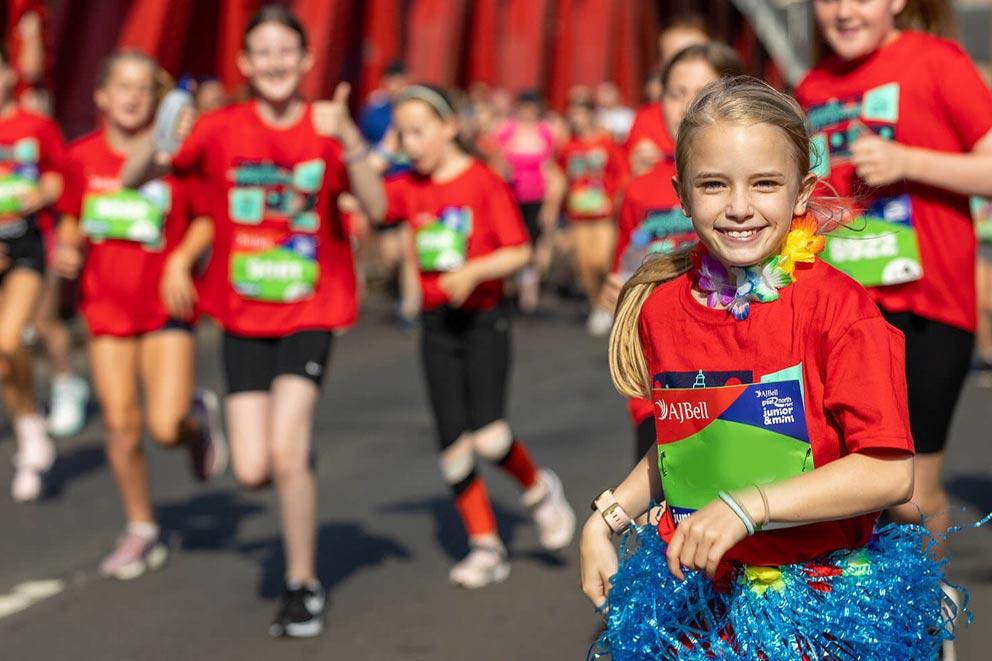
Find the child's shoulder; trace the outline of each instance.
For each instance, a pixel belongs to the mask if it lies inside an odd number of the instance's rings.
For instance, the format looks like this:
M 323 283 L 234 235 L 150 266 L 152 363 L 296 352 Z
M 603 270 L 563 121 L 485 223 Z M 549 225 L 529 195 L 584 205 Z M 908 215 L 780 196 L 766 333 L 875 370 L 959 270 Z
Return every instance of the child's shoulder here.
M 690 284 L 690 273 L 684 273 L 672 279 L 657 285 L 645 300 L 641 310 L 641 317 L 651 319 L 662 317 L 671 318 L 676 315 L 681 308 L 680 297 L 683 290 L 687 290 Z
M 829 325 L 855 321 L 861 319 L 881 316 L 879 309 L 868 291 L 848 275 L 817 258 L 812 266 L 798 271 L 796 282 L 792 285 L 797 302 L 803 306 L 811 306 Z

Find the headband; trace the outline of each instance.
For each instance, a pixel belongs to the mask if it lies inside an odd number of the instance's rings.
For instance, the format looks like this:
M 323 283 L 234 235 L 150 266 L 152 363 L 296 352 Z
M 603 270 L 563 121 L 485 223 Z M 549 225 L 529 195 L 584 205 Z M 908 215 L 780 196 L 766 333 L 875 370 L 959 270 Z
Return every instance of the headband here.
M 405 88 L 399 93 L 396 103 L 408 100 L 419 100 L 424 102 L 431 106 L 442 118 L 446 119 L 455 116 L 456 112 L 452 105 L 440 94 L 434 90 L 423 85 L 413 85 Z

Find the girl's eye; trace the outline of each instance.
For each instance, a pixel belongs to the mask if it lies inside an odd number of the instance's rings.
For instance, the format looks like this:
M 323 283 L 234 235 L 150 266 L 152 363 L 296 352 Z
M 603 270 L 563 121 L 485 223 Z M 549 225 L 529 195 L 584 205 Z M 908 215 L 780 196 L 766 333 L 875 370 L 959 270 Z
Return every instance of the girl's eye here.
M 778 187 L 778 182 L 771 180 L 761 180 L 756 183 L 756 187 L 762 190 L 770 190 L 774 189 Z
M 705 181 L 700 184 L 700 187 L 705 191 L 715 191 L 720 189 L 723 187 L 723 183 L 719 181 Z

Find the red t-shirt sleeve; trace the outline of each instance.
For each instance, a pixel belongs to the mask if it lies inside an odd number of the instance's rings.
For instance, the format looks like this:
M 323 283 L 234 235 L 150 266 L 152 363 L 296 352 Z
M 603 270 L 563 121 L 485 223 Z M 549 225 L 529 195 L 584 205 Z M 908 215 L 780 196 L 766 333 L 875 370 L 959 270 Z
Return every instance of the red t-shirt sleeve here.
M 406 179 L 404 175 L 400 175 L 395 177 L 387 178 L 384 182 L 384 192 L 386 200 L 386 211 L 382 223 L 386 225 L 392 225 L 405 221 L 409 215 L 406 199 L 407 183 Z
M 516 246 L 529 242 L 529 237 L 520 210 L 513 202 L 508 186 L 493 175 L 492 191 L 488 195 L 488 214 L 492 221 L 492 228 L 500 247 Z
M 914 453 L 914 448 L 909 428 L 905 371 L 905 349 L 903 335 L 879 316 L 855 320 L 828 351 L 825 363 L 827 367 L 824 386 L 824 406 L 826 412 L 840 428 L 842 441 L 849 453 L 875 449 Z
M 940 49 L 934 48 L 934 56 L 930 61 L 933 71 L 933 78 L 937 83 L 934 87 L 937 98 L 945 113 L 948 124 L 967 150 L 971 150 L 978 141 L 992 129 L 992 94 L 982 79 L 968 55 L 954 42 L 943 42 Z

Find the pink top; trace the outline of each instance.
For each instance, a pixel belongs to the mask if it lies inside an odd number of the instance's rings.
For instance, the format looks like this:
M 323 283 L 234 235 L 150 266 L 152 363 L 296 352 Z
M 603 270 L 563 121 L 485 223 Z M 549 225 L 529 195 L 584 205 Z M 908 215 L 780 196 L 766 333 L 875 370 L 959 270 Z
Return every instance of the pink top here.
M 538 123 L 536 134 L 521 133 L 517 122 L 508 119 L 497 133 L 496 139 L 501 148 L 505 159 L 510 169 L 509 184 L 515 200 L 520 203 L 542 202 L 545 194 L 545 182 L 543 170 L 544 165 L 551 161 L 554 152 L 553 137 L 550 127 L 544 122 Z

